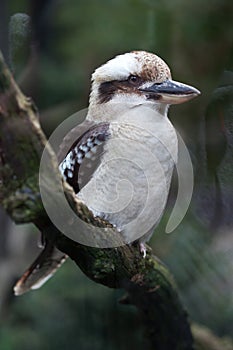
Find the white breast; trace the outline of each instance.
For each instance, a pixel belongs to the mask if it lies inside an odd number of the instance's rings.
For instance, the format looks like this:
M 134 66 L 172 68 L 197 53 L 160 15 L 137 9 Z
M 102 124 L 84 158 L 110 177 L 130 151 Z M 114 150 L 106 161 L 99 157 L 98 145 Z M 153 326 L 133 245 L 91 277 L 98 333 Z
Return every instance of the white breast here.
M 157 224 L 163 212 L 167 199 L 173 169 L 174 165 L 177 160 L 177 140 L 176 133 L 172 125 L 166 116 L 162 115 L 148 107 L 139 106 L 130 110 L 122 115 L 115 121 L 110 124 L 111 139 L 106 142 L 101 162 L 101 166 L 97 169 L 89 183 L 80 191 L 78 195 L 93 212 L 97 216 L 101 216 L 116 226 L 122 233 L 127 243 L 131 242 L 143 236 L 152 230 Z

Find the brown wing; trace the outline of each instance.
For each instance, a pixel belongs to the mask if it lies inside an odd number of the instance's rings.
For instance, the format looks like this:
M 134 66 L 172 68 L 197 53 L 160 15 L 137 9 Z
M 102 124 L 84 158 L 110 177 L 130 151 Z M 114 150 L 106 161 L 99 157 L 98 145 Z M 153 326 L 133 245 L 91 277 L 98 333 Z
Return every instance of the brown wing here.
M 98 167 L 100 163 L 101 156 L 103 152 L 103 148 L 104 142 L 109 138 L 109 124 L 107 123 L 92 124 L 89 122 L 81 123 L 81 128 L 78 127 L 73 129 L 64 140 L 64 142 L 61 147 L 58 155 L 58 159 L 60 170 L 63 176 L 76 193 L 78 193 L 82 187 L 86 185 L 93 174 Z M 80 129 L 82 133 L 80 136 Z

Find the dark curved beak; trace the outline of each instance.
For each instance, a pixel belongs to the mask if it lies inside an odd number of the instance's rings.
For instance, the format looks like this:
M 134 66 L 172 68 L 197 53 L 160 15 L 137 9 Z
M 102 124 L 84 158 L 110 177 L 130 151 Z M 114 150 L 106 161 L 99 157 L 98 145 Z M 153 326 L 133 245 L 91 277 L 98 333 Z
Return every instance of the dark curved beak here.
M 185 102 L 200 95 L 200 91 L 193 87 L 182 83 L 171 80 L 167 80 L 161 83 L 155 83 L 150 86 L 148 86 L 144 88 L 140 88 L 140 91 L 144 92 L 148 94 L 148 99 L 152 99 L 157 100 L 164 103 L 171 104 L 177 104 Z

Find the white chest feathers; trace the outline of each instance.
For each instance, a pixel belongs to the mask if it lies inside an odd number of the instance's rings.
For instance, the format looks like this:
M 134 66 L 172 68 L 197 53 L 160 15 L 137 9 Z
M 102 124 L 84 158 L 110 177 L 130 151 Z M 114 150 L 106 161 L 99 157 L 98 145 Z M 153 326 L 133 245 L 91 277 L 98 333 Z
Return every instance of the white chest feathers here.
M 93 212 L 97 216 L 99 216 L 111 222 L 124 236 L 127 241 L 132 241 L 139 238 L 150 231 L 157 225 L 166 205 L 173 169 L 177 159 L 177 136 L 174 128 L 166 116 L 162 115 L 148 107 L 139 106 L 122 115 L 116 120 L 111 123 L 109 128 L 111 136 L 105 144 L 100 166 L 96 170 L 91 179 L 81 190 L 78 195 Z

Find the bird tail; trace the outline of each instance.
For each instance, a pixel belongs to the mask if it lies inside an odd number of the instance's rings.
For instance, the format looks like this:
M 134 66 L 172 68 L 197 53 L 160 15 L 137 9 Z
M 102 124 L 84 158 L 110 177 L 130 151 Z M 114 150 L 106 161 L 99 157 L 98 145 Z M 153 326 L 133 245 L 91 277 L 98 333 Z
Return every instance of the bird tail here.
M 14 293 L 16 296 L 21 295 L 28 291 L 40 288 L 48 279 L 50 279 L 66 260 L 69 257 L 63 253 L 56 248 L 53 243 L 46 241 L 43 250 L 37 258 L 32 264 L 24 273 L 20 279 L 19 279 L 14 287 Z

